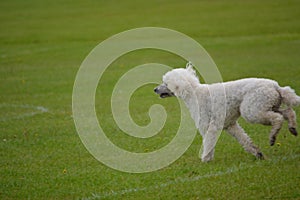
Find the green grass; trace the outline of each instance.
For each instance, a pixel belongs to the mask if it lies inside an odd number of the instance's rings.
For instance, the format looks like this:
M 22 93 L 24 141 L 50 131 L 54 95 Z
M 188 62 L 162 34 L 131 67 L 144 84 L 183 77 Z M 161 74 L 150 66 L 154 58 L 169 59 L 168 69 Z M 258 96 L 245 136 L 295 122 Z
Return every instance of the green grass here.
M 0 160 L 0 199 L 79 199 L 84 198 L 97 199 L 101 198 L 108 199 L 300 199 L 299 177 L 300 156 L 299 139 L 288 133 L 286 123 L 278 138 L 279 145 L 268 147 L 268 134 L 270 127 L 249 124 L 241 120 L 241 124 L 268 158 L 264 161 L 258 161 L 244 151 L 236 141 L 226 134 L 222 134 L 216 148 L 215 160 L 207 164 L 201 163 L 198 157 L 201 141 L 199 133 L 187 152 L 173 164 L 158 171 L 142 174 L 130 174 L 113 170 L 97 161 L 87 151 L 81 142 L 74 125 L 71 106 L 73 85 L 77 71 L 82 61 L 98 43 L 115 34 L 135 27 L 154 26 L 170 28 L 187 34 L 202 44 L 216 62 L 224 80 L 231 80 L 246 77 L 265 77 L 275 79 L 282 85 L 291 85 L 300 95 L 300 14 L 299 10 L 300 2 L 295 0 L 245 1 L 121 1 L 62 1 L 13 0 L 0 2 Z M 148 85 L 141 88 L 134 93 L 130 103 L 131 114 L 136 123 L 143 125 L 149 124 L 148 110 L 154 103 L 163 104 L 168 112 L 168 120 L 162 132 L 150 139 L 133 139 L 122 132 L 114 122 L 110 108 L 110 99 L 113 86 L 126 71 L 139 64 L 150 62 L 162 63 L 175 67 L 185 66 L 185 61 L 169 53 L 153 50 L 143 50 L 124 55 L 112 64 L 106 72 L 97 89 L 96 108 L 99 120 L 110 139 L 122 148 L 138 152 L 152 151 L 167 144 L 175 134 L 179 123 L 179 111 L 177 99 L 160 99 L 152 92 L 154 85 Z M 48 109 L 48 113 L 36 110 L 35 106 L 42 106 Z M 300 118 L 300 109 L 296 108 L 298 118 Z

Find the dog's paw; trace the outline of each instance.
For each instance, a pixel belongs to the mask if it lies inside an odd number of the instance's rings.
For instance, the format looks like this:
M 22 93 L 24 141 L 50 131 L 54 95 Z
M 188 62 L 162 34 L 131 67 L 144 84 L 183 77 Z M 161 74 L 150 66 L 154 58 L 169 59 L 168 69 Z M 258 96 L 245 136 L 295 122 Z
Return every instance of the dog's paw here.
M 294 136 L 297 136 L 298 134 L 296 128 L 292 127 L 290 127 L 289 130 Z
M 275 143 L 276 139 L 277 138 L 273 137 L 271 138 L 270 139 L 270 146 L 273 146 Z
M 209 156 L 206 156 L 201 158 L 202 162 L 207 163 L 213 160 L 213 158 Z
M 264 160 L 265 159 L 264 155 L 260 152 L 259 151 L 256 155 L 256 158 L 260 160 Z

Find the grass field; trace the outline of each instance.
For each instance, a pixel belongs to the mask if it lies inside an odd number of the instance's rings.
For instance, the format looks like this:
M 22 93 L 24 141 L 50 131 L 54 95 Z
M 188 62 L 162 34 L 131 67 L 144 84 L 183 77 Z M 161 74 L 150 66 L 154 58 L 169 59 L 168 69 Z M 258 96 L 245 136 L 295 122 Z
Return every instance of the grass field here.
M 244 151 L 236 141 L 225 133 L 221 135 L 216 149 L 214 161 L 204 164 L 199 161 L 198 152 L 201 146 L 201 138 L 198 134 L 188 151 L 179 159 L 169 166 L 158 171 L 142 174 L 131 174 L 117 171 L 109 168 L 92 157 L 83 145 L 76 131 L 72 117 L 72 90 L 76 74 L 83 60 L 96 45 L 105 39 L 119 32 L 138 27 L 153 26 L 169 28 L 182 32 L 193 38 L 204 46 L 216 63 L 225 81 L 247 77 L 265 77 L 275 79 L 282 85 L 291 85 L 300 95 L 300 2 L 296 0 L 199 1 L 72 1 L 2 0 L 0 4 L 0 177 L 0 199 L 300 199 L 300 156 L 299 139 L 290 134 L 285 124 L 274 147 L 269 147 L 268 136 L 270 128 L 259 125 L 252 125 L 240 120 L 241 124 L 266 155 L 267 160 L 259 161 Z M 96 96 L 96 109 L 99 121 L 110 139 L 119 146 L 130 151 L 145 152 L 157 149 L 167 144 L 175 135 L 179 122 L 179 111 L 176 98 L 160 99 L 153 92 L 154 84 L 141 87 L 132 96 L 130 106 L 131 114 L 136 123 L 142 125 L 149 123 L 148 110 L 152 104 L 163 104 L 168 112 L 168 119 L 163 130 L 158 135 L 148 139 L 134 139 L 122 132 L 114 122 L 110 108 L 110 100 L 113 86 L 125 72 L 137 65 L 150 62 L 163 63 L 173 67 L 181 67 L 185 65 L 185 61 L 172 54 L 156 50 L 140 50 L 123 56 L 114 62 L 105 73 L 98 86 Z M 300 108 L 296 108 L 298 119 L 300 124 Z

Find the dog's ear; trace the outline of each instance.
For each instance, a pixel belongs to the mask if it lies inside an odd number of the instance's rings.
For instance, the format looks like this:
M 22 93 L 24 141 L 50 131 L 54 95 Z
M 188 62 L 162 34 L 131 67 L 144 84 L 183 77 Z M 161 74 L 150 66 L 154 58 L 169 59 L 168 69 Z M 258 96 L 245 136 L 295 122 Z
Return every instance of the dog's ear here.
M 189 61 L 186 65 L 186 67 L 187 71 L 192 72 L 190 73 L 195 74 L 195 69 L 194 71 L 192 62 Z

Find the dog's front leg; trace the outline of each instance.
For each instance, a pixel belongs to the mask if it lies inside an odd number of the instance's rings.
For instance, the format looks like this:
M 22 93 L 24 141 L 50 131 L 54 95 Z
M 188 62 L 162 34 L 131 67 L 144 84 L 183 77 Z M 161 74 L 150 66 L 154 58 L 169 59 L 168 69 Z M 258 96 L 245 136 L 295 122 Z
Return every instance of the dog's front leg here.
M 202 147 L 199 153 L 199 157 L 201 157 L 202 162 L 207 162 L 212 160 L 214 156 L 214 152 L 215 146 L 219 137 L 221 130 L 218 130 L 215 125 L 210 125 L 207 132 L 206 133 L 203 138 Z

